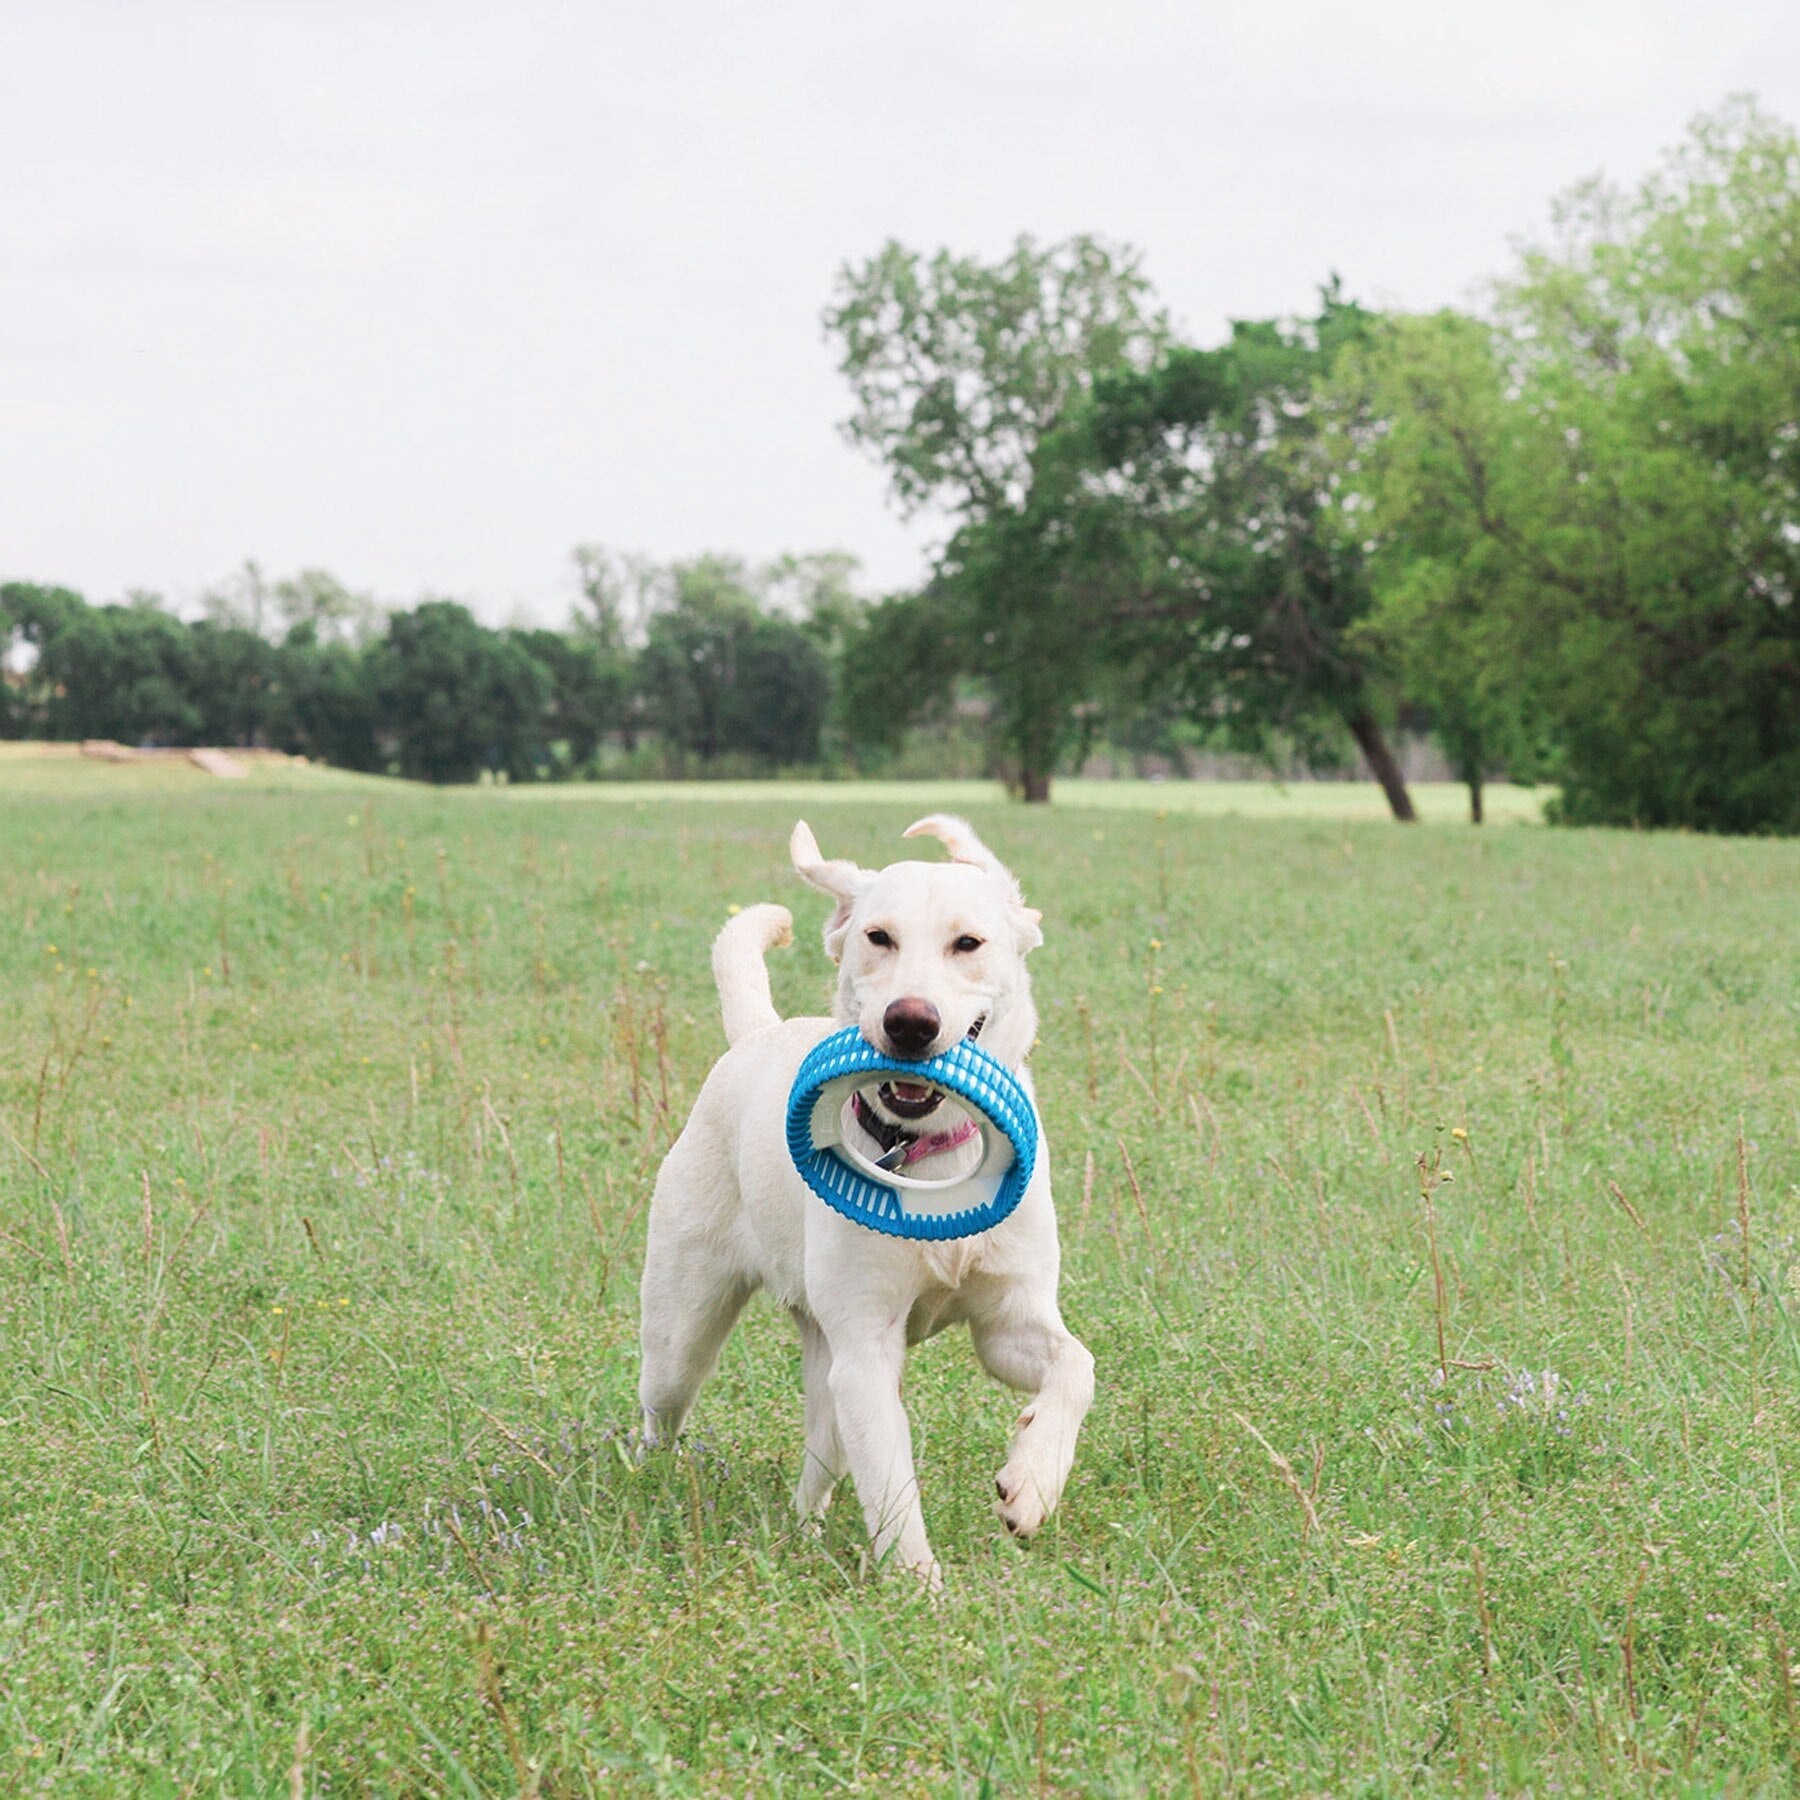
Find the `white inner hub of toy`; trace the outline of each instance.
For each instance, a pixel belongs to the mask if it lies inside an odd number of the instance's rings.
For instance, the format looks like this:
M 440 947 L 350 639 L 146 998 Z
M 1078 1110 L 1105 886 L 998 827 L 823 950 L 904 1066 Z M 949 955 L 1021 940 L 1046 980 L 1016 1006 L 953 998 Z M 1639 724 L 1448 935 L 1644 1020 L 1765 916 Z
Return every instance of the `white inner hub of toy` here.
M 974 1122 L 978 1131 L 967 1142 L 894 1170 L 879 1167 L 883 1147 L 858 1123 L 853 1110 L 854 1094 L 863 1090 L 865 1105 L 874 1106 L 873 1089 L 886 1077 L 843 1076 L 825 1085 L 814 1104 L 811 1139 L 816 1147 L 830 1150 L 870 1180 L 926 1201 L 919 1211 L 953 1212 L 989 1202 L 1015 1156 L 1006 1134 L 971 1105 L 945 1089 L 940 1105 L 925 1119 L 907 1123 L 902 1129 L 917 1131 L 921 1139 L 955 1132 L 964 1121 Z M 909 1172 L 927 1165 L 933 1172 L 927 1176 Z
M 927 1191 L 961 1185 L 982 1165 L 985 1155 L 985 1138 L 996 1130 L 984 1117 L 943 1090 L 935 1090 L 941 1095 L 939 1104 L 924 1120 L 903 1122 L 900 1128 L 915 1135 L 921 1144 L 934 1137 L 954 1135 L 965 1122 L 972 1122 L 978 1129 L 967 1141 L 888 1170 L 880 1168 L 881 1144 L 862 1127 L 854 1112 L 854 1095 L 845 1101 L 840 1112 L 840 1149 L 853 1153 L 852 1160 L 875 1179 Z M 864 1105 L 878 1111 L 879 1104 L 871 1087 L 862 1090 Z

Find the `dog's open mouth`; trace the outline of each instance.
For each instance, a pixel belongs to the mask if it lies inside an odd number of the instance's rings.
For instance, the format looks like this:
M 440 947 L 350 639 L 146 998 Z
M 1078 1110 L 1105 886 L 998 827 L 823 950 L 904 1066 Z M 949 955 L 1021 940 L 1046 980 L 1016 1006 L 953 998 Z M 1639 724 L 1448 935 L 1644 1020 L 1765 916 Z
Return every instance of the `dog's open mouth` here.
M 912 1122 L 922 1120 L 936 1111 L 944 1097 L 943 1091 L 927 1083 L 896 1078 L 879 1084 L 875 1093 L 883 1108 L 896 1119 Z M 968 1040 L 977 1040 L 988 1018 L 983 1014 L 974 1021 L 965 1035 Z
M 938 1108 L 944 1096 L 940 1090 L 926 1083 L 893 1080 L 880 1084 L 877 1093 L 882 1105 L 895 1116 L 910 1121 L 922 1120 Z

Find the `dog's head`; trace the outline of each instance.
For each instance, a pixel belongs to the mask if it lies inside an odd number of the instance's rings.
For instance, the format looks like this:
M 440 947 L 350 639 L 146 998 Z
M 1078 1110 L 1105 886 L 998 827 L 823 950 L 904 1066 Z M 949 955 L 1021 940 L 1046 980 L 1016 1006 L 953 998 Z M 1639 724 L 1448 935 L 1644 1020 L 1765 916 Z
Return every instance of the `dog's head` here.
M 834 1014 L 841 1024 L 855 1025 L 874 1048 L 908 1061 L 930 1058 L 964 1037 L 978 1037 L 984 1049 L 1012 1068 L 1022 1063 L 1036 1038 L 1037 1016 L 1032 1002 L 1024 957 L 1042 942 L 1039 913 L 1026 905 L 1017 882 L 964 820 L 934 814 L 908 827 L 905 837 L 935 836 L 949 849 L 949 862 L 897 862 L 874 872 L 822 856 L 811 829 L 802 821 L 794 827 L 789 849 L 798 874 L 837 902 L 824 930 L 825 950 L 840 967 Z M 901 1082 L 901 1105 L 883 1093 L 888 1108 L 906 1117 L 905 1084 Z

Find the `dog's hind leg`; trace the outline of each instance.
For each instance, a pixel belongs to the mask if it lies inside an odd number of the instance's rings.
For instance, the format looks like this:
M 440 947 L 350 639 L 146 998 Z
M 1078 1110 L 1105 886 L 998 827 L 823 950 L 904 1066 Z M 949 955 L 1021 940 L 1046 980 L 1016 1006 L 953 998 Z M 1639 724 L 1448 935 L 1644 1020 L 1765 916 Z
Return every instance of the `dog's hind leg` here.
M 1012 1294 L 1008 1310 L 970 1321 L 975 1347 L 984 1367 L 1000 1381 L 1034 1395 L 1020 1414 L 1008 1459 L 996 1478 L 1000 1516 L 1008 1531 L 1024 1539 L 1034 1535 L 1058 1503 L 1072 1466 L 1079 1429 L 1094 1396 L 1093 1357 L 1068 1331 L 1052 1298 Z
M 835 1488 L 849 1468 L 838 1428 L 836 1409 L 830 1389 L 831 1352 L 821 1327 L 807 1314 L 796 1309 L 794 1316 L 800 1333 L 803 1363 L 805 1418 L 805 1464 L 794 1496 L 795 1511 L 804 1520 L 823 1517 Z
M 690 1270 L 685 1274 L 683 1299 L 678 1307 L 646 1307 L 642 1327 L 642 1364 L 639 1393 L 643 1414 L 643 1442 L 648 1449 L 666 1446 L 674 1440 L 702 1384 L 711 1373 L 724 1342 L 754 1287 L 751 1283 L 738 1279 L 703 1281 Z
M 641 1369 L 639 1396 L 643 1411 L 643 1441 L 648 1449 L 673 1441 L 699 1389 L 715 1365 L 721 1347 L 756 1284 L 737 1258 L 695 1219 L 691 1207 L 679 1222 L 676 1207 L 653 1202 L 641 1291 Z M 661 1181 L 656 1201 L 666 1198 Z

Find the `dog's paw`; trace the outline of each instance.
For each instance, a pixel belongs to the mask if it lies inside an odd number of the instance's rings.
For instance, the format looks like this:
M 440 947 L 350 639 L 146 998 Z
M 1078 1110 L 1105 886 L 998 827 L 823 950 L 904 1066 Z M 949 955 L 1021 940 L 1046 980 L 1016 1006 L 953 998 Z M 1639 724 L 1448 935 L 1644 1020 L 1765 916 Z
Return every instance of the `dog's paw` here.
M 934 1600 L 943 1596 L 945 1586 L 942 1567 L 934 1557 L 921 1562 L 903 1565 L 905 1571 L 919 1583 L 921 1590 Z
M 904 1558 L 896 1548 L 879 1557 L 870 1549 L 864 1552 L 862 1567 L 865 1578 L 879 1578 L 894 1582 L 904 1587 L 910 1586 L 936 1600 L 944 1594 L 945 1581 L 941 1564 L 928 1550 L 923 1556 L 910 1559 Z
M 1044 1495 L 1038 1478 L 1027 1459 L 1015 1456 L 996 1476 L 995 1486 L 998 1497 L 997 1514 L 1010 1534 L 1023 1540 L 1030 1540 L 1043 1525 L 1051 1508 Z
M 830 1478 L 814 1477 L 810 1474 L 802 1478 L 793 1496 L 792 1505 L 797 1518 L 804 1524 L 821 1524 L 829 1510 L 836 1492 L 836 1481 Z

